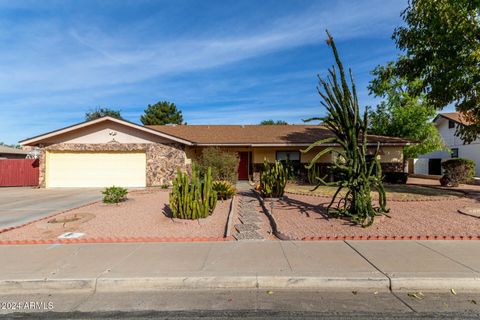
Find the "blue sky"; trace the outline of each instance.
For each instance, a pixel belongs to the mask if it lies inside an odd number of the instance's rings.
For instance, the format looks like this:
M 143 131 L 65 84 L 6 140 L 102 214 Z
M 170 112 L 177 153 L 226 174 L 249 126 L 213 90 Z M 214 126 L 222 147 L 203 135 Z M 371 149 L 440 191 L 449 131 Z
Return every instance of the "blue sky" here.
M 377 65 L 396 58 L 398 52 L 391 38 L 392 30 L 401 23 L 400 13 L 406 6 L 406 0 L 305 1 L 287 0 L 199 0 L 143 1 L 139 0 L 65 1 L 4 1 L 0 1 L 0 142 L 13 143 L 25 138 L 83 121 L 85 112 L 97 107 L 120 109 L 125 118 L 137 123 L 146 106 L 162 100 L 175 102 L 189 124 L 250 124 L 271 118 L 301 124 L 301 119 L 324 114 L 316 89 L 317 73 L 323 74 L 333 62 L 324 31 L 327 27 L 334 37 L 345 65 L 352 68 L 359 92 L 360 105 L 375 105 L 375 100 L 368 95 L 367 86 L 371 78 L 370 71 Z

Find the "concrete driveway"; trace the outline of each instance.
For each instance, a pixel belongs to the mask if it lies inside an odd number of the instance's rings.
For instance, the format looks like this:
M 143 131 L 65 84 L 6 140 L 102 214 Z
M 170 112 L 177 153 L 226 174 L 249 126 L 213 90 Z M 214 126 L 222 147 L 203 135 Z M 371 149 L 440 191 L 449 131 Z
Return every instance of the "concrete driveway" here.
M 95 201 L 100 200 L 102 196 L 101 189 L 95 188 L 67 188 L 55 189 L 11 188 L 0 188 L 0 229 L 15 226 L 76 207 Z

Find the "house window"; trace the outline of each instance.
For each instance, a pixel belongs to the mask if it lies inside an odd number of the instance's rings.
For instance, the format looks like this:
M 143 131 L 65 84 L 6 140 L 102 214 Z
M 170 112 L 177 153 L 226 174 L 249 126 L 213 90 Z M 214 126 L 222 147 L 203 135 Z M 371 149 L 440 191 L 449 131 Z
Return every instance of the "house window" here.
M 458 150 L 459 152 L 458 148 L 452 148 L 451 151 L 451 158 L 458 158 L 459 153 Z
M 454 128 L 455 128 L 455 122 L 453 120 L 449 120 L 448 125 L 449 129 Z
M 292 179 L 296 179 L 300 174 L 300 169 L 301 165 L 300 158 L 300 152 L 296 151 L 277 151 L 276 156 L 276 160 L 280 161 L 287 169 L 288 167 L 289 175 L 289 180 Z
M 296 151 L 278 151 L 276 154 L 276 159 L 280 161 L 288 161 L 286 162 L 295 161 L 300 161 L 300 152 Z

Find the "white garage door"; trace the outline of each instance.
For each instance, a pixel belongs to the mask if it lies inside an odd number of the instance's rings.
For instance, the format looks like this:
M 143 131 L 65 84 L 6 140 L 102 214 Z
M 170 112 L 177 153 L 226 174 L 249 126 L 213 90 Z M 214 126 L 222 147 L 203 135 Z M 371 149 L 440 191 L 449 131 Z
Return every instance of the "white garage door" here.
M 137 152 L 131 152 L 127 153 L 121 152 L 48 152 L 46 162 L 46 187 L 107 187 L 112 185 L 126 187 L 146 187 L 146 157 L 145 153 Z

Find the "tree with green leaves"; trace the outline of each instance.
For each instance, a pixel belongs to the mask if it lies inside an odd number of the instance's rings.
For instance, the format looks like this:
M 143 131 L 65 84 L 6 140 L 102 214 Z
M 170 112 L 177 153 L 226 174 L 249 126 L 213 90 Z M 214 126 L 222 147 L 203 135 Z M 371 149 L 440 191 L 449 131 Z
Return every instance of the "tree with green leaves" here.
M 178 124 L 183 124 L 183 119 L 182 112 L 178 110 L 175 104 L 166 101 L 162 101 L 152 105 L 148 105 L 140 119 L 141 122 L 145 125 L 155 125 Z
M 400 78 L 394 74 L 394 67 L 393 63 L 389 63 L 385 66 L 377 66 L 372 73 L 375 77 L 370 83 L 369 88 L 370 94 L 383 99 L 375 110 L 370 111 L 370 132 L 377 135 L 391 136 L 409 139 L 419 142 L 419 144 L 404 147 L 404 159 L 415 158 L 420 154 L 423 154 L 438 150 L 446 150 L 442 139 L 432 120 L 436 114 L 436 109 L 428 104 L 423 93 L 416 95 L 408 89 L 419 85 L 419 81 L 413 81 L 409 83 L 405 78 Z
M 85 120 L 88 121 L 94 120 L 105 116 L 108 116 L 119 119 L 124 119 L 121 117 L 121 113 L 119 110 L 115 110 L 108 108 L 97 108 L 95 109 L 85 113 Z
M 0 146 L 4 146 L 13 148 L 18 149 L 22 149 L 22 146 L 18 144 L 7 144 L 3 142 L 0 142 Z
M 339 217 L 348 217 L 355 223 L 360 224 L 365 227 L 373 224 L 376 215 L 387 215 L 386 196 L 382 181 L 382 172 L 378 157 L 380 145 L 378 143 L 372 161 L 367 161 L 367 146 L 368 110 L 364 111 L 363 118 L 360 114 L 356 89 L 350 69 L 350 86 L 347 80 L 342 63 L 340 59 L 333 39 L 327 30 L 328 39 L 327 44 L 331 46 L 338 70 L 334 66 L 328 70 L 328 75 L 326 79 L 319 78 L 318 92 L 321 98 L 321 105 L 326 108 L 327 113 L 326 117 L 314 118 L 305 121 L 319 120 L 333 133 L 333 137 L 317 141 L 301 152 L 307 152 L 325 144 L 333 144 L 338 145 L 339 149 L 332 147 L 327 147 L 318 152 L 306 168 L 311 169 L 322 156 L 329 153 L 335 153 L 336 159 L 331 168 L 338 173 L 339 179 L 334 182 L 325 182 L 325 177 L 316 177 L 317 183 L 316 189 L 323 185 L 330 185 L 338 187 L 327 208 L 329 214 Z M 373 205 L 371 191 L 378 190 L 378 208 Z
M 286 121 L 280 120 L 275 121 L 271 119 L 267 119 L 269 120 L 264 120 L 260 122 L 260 125 L 288 125 L 288 123 Z
M 429 105 L 439 110 L 453 104 L 462 115 L 472 125 L 460 126 L 457 132 L 468 144 L 474 141 L 480 134 L 480 0 L 410 0 L 408 6 L 401 15 L 406 25 L 396 28 L 392 37 L 398 46 L 404 53 L 395 64 L 395 72 L 400 78 L 405 78 L 409 81 L 419 81 L 419 85 L 413 88 L 415 94 L 422 92 L 426 93 L 425 97 Z

